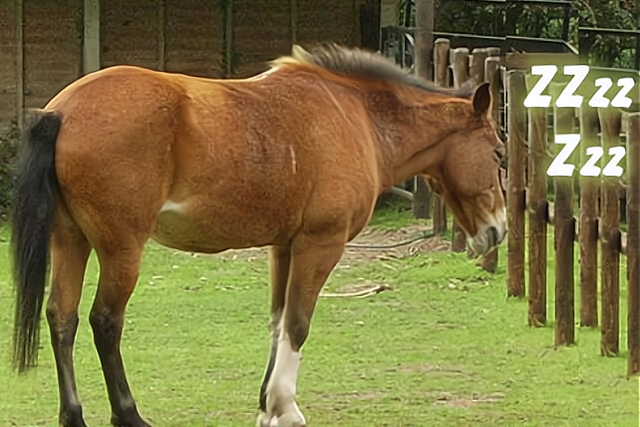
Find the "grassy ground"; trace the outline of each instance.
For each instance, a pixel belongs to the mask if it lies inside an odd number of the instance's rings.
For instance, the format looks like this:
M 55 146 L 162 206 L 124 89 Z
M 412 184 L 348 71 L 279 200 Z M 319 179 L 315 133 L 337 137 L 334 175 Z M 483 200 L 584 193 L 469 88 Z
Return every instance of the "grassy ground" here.
M 500 251 L 500 269 L 494 276 L 482 271 L 462 253 L 425 252 L 416 246 L 417 253 L 347 253 L 325 289 L 334 292 L 366 281 L 391 285 L 393 289 L 368 298 L 321 298 L 316 311 L 299 378 L 299 402 L 310 426 L 433 426 L 632 427 L 638 425 L 638 380 L 625 380 L 625 357 L 606 359 L 599 356 L 599 331 L 577 330 L 578 345 L 554 350 L 552 326 L 535 330 L 526 327 L 526 301 L 505 300 L 505 247 Z M 155 427 L 254 426 L 258 392 L 268 352 L 268 274 L 265 252 L 257 250 L 196 257 L 148 243 L 138 287 L 129 305 L 122 350 L 130 381 L 141 412 Z M 8 231 L 0 231 L 0 283 L 0 426 L 56 426 L 58 397 L 55 371 L 46 325 L 39 367 L 20 378 L 9 369 L 10 333 L 13 312 L 7 249 Z M 79 391 L 89 427 L 108 426 L 109 413 L 106 393 L 87 318 L 97 281 L 97 262 L 92 257 L 87 276 L 75 356 Z M 372 227 L 385 230 L 370 234 L 380 240 L 402 239 L 419 230 L 408 214 L 384 210 L 373 219 Z M 621 313 L 622 349 L 626 344 L 626 313 Z M 549 316 L 553 318 L 553 300 L 549 301 Z M 403 225 L 404 233 L 390 230 Z

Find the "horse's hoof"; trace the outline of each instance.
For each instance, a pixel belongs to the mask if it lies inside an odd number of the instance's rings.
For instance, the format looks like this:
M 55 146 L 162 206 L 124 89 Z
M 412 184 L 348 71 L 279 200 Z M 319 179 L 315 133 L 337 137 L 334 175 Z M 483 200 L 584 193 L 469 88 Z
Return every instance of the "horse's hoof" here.
M 256 425 L 256 427 L 271 427 L 272 423 L 272 418 L 268 414 L 264 412 L 260 412 L 260 413 L 257 418 Z
M 298 414 L 284 414 L 277 418 L 272 419 L 271 426 L 269 427 L 306 427 L 306 423 L 303 417 Z
M 114 414 L 111 419 L 111 423 L 113 427 L 150 427 L 152 426 L 142 419 L 142 417 L 138 414 L 137 409 L 133 411 L 128 413 L 127 416 L 118 416 Z
M 303 418 L 302 420 L 296 415 L 284 415 L 280 417 L 272 416 L 274 417 L 269 416 L 266 412 L 261 412 L 257 418 L 256 427 L 307 427 Z
M 82 407 L 78 405 L 79 406 L 67 407 L 61 412 L 59 418 L 59 425 L 65 427 L 88 427 L 84 420 L 82 412 Z

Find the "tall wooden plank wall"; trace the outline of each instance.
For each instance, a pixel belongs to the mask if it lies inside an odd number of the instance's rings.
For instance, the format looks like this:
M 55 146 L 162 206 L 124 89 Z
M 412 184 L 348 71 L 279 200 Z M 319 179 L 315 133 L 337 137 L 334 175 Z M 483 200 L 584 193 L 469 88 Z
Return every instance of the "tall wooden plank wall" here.
M 261 2 L 246 0 L 128 0 L 0 0 L 0 137 L 5 138 L 20 122 L 21 107 L 42 107 L 61 89 L 87 72 L 119 64 L 127 64 L 206 77 L 247 77 L 266 69 L 268 60 L 290 52 L 292 43 L 307 45 L 322 41 L 332 41 L 349 45 L 360 45 L 359 5 L 365 0 L 265 0 Z M 226 67 L 227 59 L 231 59 L 231 67 Z

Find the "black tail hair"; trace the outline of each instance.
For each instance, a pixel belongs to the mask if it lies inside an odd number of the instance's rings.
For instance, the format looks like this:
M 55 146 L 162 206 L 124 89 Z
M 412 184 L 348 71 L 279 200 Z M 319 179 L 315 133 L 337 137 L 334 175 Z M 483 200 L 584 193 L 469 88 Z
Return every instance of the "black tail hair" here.
M 56 141 L 61 125 L 61 118 L 59 113 L 41 110 L 36 113 L 33 123 L 26 129 L 20 154 L 18 158 L 20 163 L 16 174 L 12 218 L 12 232 L 11 243 L 13 255 L 13 273 L 16 298 L 13 340 L 13 365 L 20 373 L 36 365 L 39 347 L 39 339 L 40 319 L 44 297 L 44 293 L 49 267 L 49 249 L 51 227 L 58 184 L 55 168 L 55 157 Z

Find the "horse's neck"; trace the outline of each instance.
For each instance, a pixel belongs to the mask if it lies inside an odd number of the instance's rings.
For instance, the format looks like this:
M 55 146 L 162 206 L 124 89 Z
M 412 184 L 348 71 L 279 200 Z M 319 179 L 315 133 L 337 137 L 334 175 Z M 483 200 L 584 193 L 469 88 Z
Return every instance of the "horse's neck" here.
M 381 167 L 390 182 L 385 183 L 385 187 L 397 184 L 415 175 L 436 167 L 444 158 L 445 151 L 443 145 L 439 144 L 451 131 L 450 121 L 447 112 L 439 105 L 434 104 L 420 107 L 399 105 L 390 105 L 387 109 L 379 108 L 376 115 L 379 141 L 380 157 L 386 159 Z

